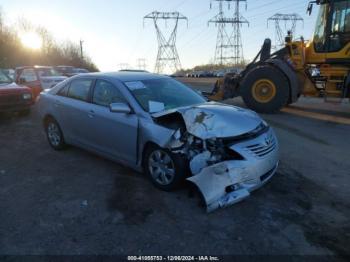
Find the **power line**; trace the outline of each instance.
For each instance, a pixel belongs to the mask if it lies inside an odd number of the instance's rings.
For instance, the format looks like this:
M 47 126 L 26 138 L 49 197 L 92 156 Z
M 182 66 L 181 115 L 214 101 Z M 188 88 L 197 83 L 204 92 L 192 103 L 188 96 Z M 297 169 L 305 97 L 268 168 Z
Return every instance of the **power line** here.
M 244 24 L 249 24 L 248 20 L 240 14 L 240 2 L 246 2 L 246 0 L 212 0 L 218 2 L 219 6 L 219 13 L 214 17 L 208 21 L 208 24 L 213 23 L 218 26 L 218 30 L 214 63 L 222 65 L 225 64 L 231 64 L 238 65 L 244 60 L 243 55 L 243 51 L 240 28 Z M 223 9 L 223 2 L 227 2 L 229 10 L 231 2 L 234 2 L 234 13 L 232 18 L 225 17 Z M 229 34 L 226 25 L 233 25 L 233 31 Z
M 156 60 L 155 69 L 155 73 L 163 73 L 166 68 L 168 68 L 172 71 L 177 71 L 181 69 L 181 65 L 178 53 L 176 47 L 176 41 L 178 24 L 179 20 L 184 20 L 188 21 L 187 17 L 186 17 L 178 12 L 161 12 L 155 11 L 143 17 L 145 19 L 152 19 L 156 30 L 158 43 L 158 52 Z M 160 28 L 157 20 L 166 20 L 164 21 L 172 20 L 175 22 L 169 38 L 165 38 L 165 37 Z
M 291 14 L 285 14 L 277 13 L 269 18 L 268 17 L 267 22 L 269 26 L 269 22 L 273 22 L 275 26 L 275 48 L 277 49 L 280 47 L 284 46 L 285 42 L 285 38 L 284 40 L 285 35 L 287 35 L 286 30 L 283 30 L 281 25 L 282 21 L 284 24 L 284 28 L 288 30 L 293 35 L 295 34 L 296 26 L 297 22 L 301 22 L 304 23 L 304 19 L 299 15 L 295 13 Z M 287 29 L 287 24 L 291 27 Z
M 146 70 L 147 69 L 146 60 L 145 58 L 138 58 L 137 61 L 137 65 L 138 69 L 142 70 Z
M 120 63 L 117 65 L 119 69 L 120 70 L 130 69 L 130 65 L 127 63 Z
M 275 13 L 280 11 L 288 9 L 292 7 L 296 10 L 295 8 L 297 8 L 301 7 L 306 6 L 305 2 L 298 4 L 297 6 L 294 2 L 293 4 L 282 7 L 280 7 L 276 9 L 271 9 L 268 11 L 256 14 L 251 14 L 253 15 L 246 17 L 250 20 L 254 20 L 255 18 L 263 15 Z

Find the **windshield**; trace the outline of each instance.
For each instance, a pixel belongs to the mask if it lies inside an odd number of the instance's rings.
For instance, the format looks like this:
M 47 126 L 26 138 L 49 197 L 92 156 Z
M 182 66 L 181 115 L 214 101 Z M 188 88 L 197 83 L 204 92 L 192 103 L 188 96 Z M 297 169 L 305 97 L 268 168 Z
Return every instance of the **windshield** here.
M 37 70 L 39 77 L 54 76 L 61 76 L 61 74 L 59 72 L 52 68 L 41 68 L 37 69 Z
M 324 51 L 325 47 L 326 40 L 325 31 L 327 19 L 327 10 L 326 5 L 322 5 L 320 8 L 320 9 L 317 20 L 316 25 L 313 42 L 314 42 L 314 47 L 316 52 L 320 52 Z
M 203 97 L 188 87 L 181 83 L 175 80 L 171 79 L 154 79 L 150 80 L 137 81 L 129 82 L 125 82 L 125 84 L 141 106 L 146 111 L 151 113 L 186 106 L 202 103 L 207 101 Z
M 0 84 L 7 84 L 13 82 L 10 78 L 10 77 L 7 76 L 4 72 L 0 70 Z

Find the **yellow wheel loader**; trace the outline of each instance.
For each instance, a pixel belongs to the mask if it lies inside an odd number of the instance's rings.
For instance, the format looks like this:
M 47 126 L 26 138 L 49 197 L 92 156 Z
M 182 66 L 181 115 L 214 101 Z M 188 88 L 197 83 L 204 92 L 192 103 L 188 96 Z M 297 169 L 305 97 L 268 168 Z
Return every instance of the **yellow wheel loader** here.
M 308 43 L 302 38 L 298 40 L 293 40 L 289 32 L 285 39 L 285 47 L 271 54 L 271 39 L 266 39 L 260 51 L 252 62 L 239 74 L 228 74 L 223 78 L 217 81 L 213 90 L 207 97 L 215 101 L 241 96 L 248 107 L 258 112 L 265 113 L 274 113 L 289 104 L 296 102 L 301 95 L 317 97 L 323 96 L 327 101 L 331 98 L 338 100 L 350 97 L 350 0 L 316 0 L 309 3 L 307 11 L 311 14 L 313 5 L 318 4 L 320 8 L 313 37 Z

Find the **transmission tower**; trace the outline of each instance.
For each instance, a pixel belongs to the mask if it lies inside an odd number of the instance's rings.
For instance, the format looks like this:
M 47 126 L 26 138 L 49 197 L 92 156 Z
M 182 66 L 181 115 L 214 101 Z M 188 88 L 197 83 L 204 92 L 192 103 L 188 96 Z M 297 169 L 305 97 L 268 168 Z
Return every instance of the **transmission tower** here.
M 211 0 L 218 2 L 219 6 L 219 13 L 214 17 L 208 21 L 208 25 L 213 22 L 218 28 L 215 56 L 214 63 L 222 65 L 237 65 L 244 61 L 242 44 L 241 35 L 240 29 L 243 24 L 250 24 L 240 13 L 240 3 L 244 1 L 247 6 L 247 0 Z M 233 17 L 225 17 L 223 5 L 226 1 L 230 11 L 232 2 L 234 5 L 234 10 Z M 233 30 L 227 30 L 229 29 L 225 26 L 230 24 L 233 28 Z
M 138 60 L 137 58 L 137 63 L 138 69 L 142 70 L 146 70 L 147 67 L 146 63 L 146 59 L 144 58 L 139 58 Z
M 130 69 L 130 65 L 127 63 L 119 63 L 118 66 L 119 70 L 123 70 Z
M 156 30 L 158 43 L 158 50 L 155 67 L 155 73 L 163 73 L 167 67 L 173 72 L 181 69 L 181 65 L 178 53 L 176 47 L 176 41 L 178 24 L 179 20 L 186 20 L 188 24 L 188 18 L 178 12 L 161 12 L 155 11 L 143 17 L 145 19 L 152 19 Z M 168 20 L 172 20 L 175 22 L 170 34 L 169 38 L 166 38 L 162 32 L 158 23 L 158 20 L 165 20 L 166 23 Z
M 295 13 L 291 14 L 285 14 L 277 13 L 271 17 L 267 19 L 267 24 L 268 26 L 270 21 L 274 22 L 275 28 L 275 48 L 277 49 L 285 44 L 285 36 L 287 35 L 287 31 L 290 31 L 292 35 L 295 35 L 296 28 L 297 22 L 302 22 L 303 26 L 304 24 L 304 19 L 299 15 Z M 282 23 L 284 23 L 284 31 L 282 28 Z

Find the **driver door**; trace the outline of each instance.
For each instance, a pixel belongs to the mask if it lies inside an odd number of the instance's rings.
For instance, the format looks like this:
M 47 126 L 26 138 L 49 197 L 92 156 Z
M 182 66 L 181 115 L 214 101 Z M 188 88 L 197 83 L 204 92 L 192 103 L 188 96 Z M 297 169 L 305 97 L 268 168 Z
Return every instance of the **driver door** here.
M 138 123 L 138 117 L 133 113 L 118 113 L 110 111 L 109 106 L 112 103 L 128 103 L 117 87 L 113 83 L 103 80 L 96 80 L 96 81 L 92 94 L 92 102 L 89 106 L 89 130 L 86 130 L 87 134 L 92 146 L 101 153 L 128 163 L 135 164 L 137 159 L 137 145 Z

